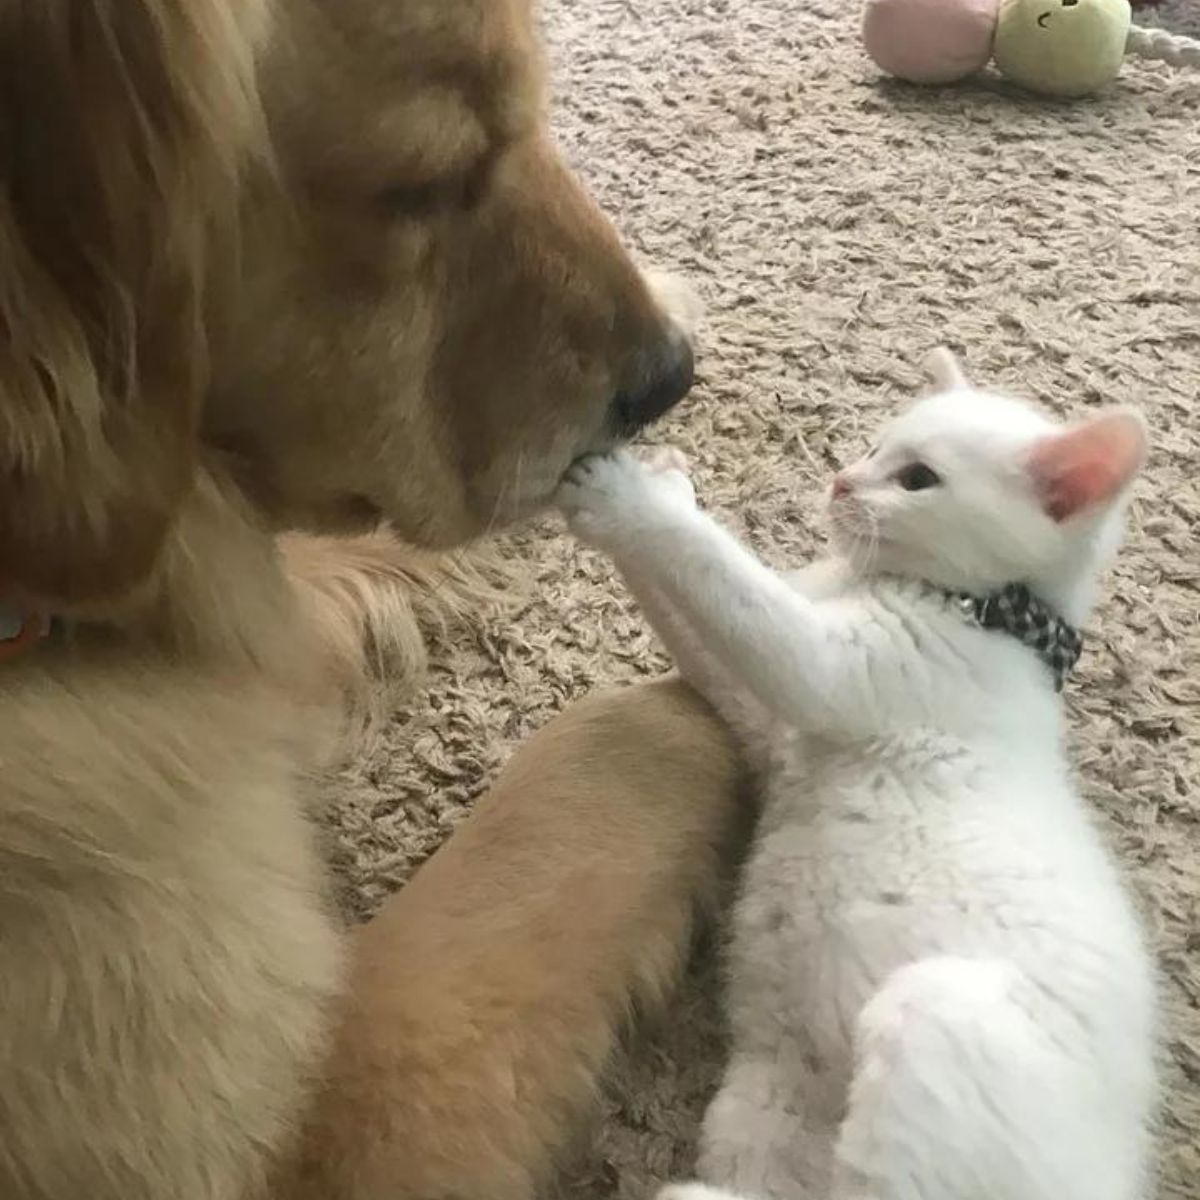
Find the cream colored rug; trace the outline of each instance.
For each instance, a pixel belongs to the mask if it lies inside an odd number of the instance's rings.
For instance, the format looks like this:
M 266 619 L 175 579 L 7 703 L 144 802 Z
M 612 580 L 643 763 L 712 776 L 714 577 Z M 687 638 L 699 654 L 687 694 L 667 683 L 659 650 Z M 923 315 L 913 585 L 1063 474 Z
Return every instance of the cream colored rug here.
M 1162 963 L 1166 1017 L 1160 1196 L 1200 1198 L 1200 543 L 1200 73 L 1130 63 L 1106 96 L 1072 105 L 1041 102 L 986 83 L 927 93 L 882 81 L 858 49 L 856 5 L 848 0 L 546 0 L 545 21 L 554 56 L 557 128 L 568 153 L 633 245 L 651 259 L 689 274 L 709 302 L 696 395 L 662 432 L 693 457 L 701 496 L 772 562 L 798 562 L 817 549 L 808 500 L 839 460 L 860 450 L 869 429 L 922 382 L 914 364 L 938 341 L 958 346 L 979 381 L 1033 395 L 1059 411 L 1119 401 L 1140 404 L 1153 424 L 1154 455 L 1129 543 L 1069 694 L 1087 789 L 1144 898 Z M 530 563 L 532 599 L 517 613 L 438 646 L 428 695 L 395 719 L 378 751 L 347 773 L 334 817 L 348 891 L 358 912 L 367 912 L 437 846 L 518 742 L 579 694 L 665 670 L 663 657 L 604 564 L 562 539 L 538 534 L 512 544 Z M 722 1049 L 711 956 L 703 954 L 666 1030 L 644 1038 L 617 1073 L 606 1122 L 567 1188 L 576 1197 L 647 1197 L 654 1182 L 690 1171 L 695 1121 L 711 1092 Z M 1164 6 L 1158 19 L 1200 37 L 1200 6 L 1189 0 Z

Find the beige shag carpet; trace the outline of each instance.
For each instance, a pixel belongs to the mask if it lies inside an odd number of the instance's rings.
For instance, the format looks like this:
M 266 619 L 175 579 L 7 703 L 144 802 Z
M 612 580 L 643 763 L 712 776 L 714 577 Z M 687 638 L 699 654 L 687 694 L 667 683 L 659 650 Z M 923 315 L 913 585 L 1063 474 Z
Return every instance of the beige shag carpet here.
M 1138 403 L 1153 425 L 1154 453 L 1128 543 L 1068 694 L 1086 788 L 1143 898 L 1162 966 L 1165 1024 L 1159 1196 L 1176 1200 L 1200 1198 L 1200 399 L 1200 73 L 1128 62 L 1119 83 L 1100 98 L 1069 104 L 1032 100 L 993 80 L 924 92 L 883 80 L 859 50 L 854 0 L 546 0 L 544 18 L 554 60 L 557 129 L 568 153 L 632 244 L 650 260 L 681 270 L 699 285 L 709 305 L 695 396 L 658 436 L 682 444 L 693 458 L 701 496 L 773 563 L 803 561 L 820 546 L 809 502 L 836 462 L 860 450 L 871 428 L 922 383 L 915 363 L 939 341 L 958 347 L 978 380 L 1035 397 L 1059 412 L 1108 403 Z M 528 559 L 529 599 L 517 612 L 441 640 L 426 695 L 395 717 L 379 747 L 344 776 L 333 816 L 352 906 L 367 913 L 438 845 L 517 744 L 571 700 L 597 687 L 660 674 L 665 658 L 605 565 L 546 528 L 512 541 L 512 554 Z M 703 950 L 665 1028 L 643 1034 L 615 1075 L 606 1120 L 563 1189 L 579 1198 L 648 1197 L 655 1182 L 690 1171 L 694 1132 L 723 1054 L 713 955 Z M 1200 36 L 1198 0 L 1171 1 L 1140 18 Z

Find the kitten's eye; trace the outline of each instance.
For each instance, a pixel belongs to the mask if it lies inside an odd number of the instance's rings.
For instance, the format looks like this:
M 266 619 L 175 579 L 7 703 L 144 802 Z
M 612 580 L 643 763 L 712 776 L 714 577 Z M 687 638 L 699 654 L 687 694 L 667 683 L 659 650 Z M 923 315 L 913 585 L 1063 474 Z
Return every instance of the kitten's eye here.
M 879 450 L 879 444 L 875 443 L 870 446 L 865 456 L 867 460 L 874 458 L 877 454 Z
M 921 462 L 914 462 L 901 469 L 894 477 L 897 483 L 906 491 L 918 491 L 937 486 L 941 483 L 941 478 L 933 469 Z

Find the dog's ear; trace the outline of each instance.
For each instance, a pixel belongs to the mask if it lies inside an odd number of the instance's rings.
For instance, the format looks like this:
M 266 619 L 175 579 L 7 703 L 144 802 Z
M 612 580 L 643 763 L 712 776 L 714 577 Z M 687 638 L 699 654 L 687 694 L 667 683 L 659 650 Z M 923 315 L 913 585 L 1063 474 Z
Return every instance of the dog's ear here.
M 70 605 L 119 595 L 149 572 L 192 479 L 199 415 L 206 383 L 204 312 L 216 248 L 235 222 L 239 173 L 261 130 L 254 90 L 254 56 L 267 22 L 263 0 L 0 0 L 0 598 L 12 594 Z

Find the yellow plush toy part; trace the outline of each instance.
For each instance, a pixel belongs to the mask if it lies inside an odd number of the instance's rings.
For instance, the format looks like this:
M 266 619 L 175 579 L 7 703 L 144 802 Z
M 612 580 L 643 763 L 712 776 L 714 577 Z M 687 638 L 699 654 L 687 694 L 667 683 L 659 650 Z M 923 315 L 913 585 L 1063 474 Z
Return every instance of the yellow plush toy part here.
M 1084 96 L 1099 89 L 1117 76 L 1124 58 L 1131 22 L 1131 10 L 1128 0 L 1001 0 L 993 50 L 994 63 L 1006 77 L 1034 91 L 1066 97 Z

